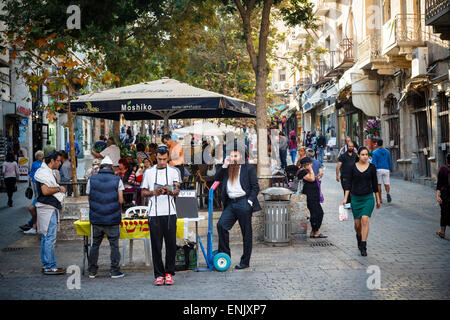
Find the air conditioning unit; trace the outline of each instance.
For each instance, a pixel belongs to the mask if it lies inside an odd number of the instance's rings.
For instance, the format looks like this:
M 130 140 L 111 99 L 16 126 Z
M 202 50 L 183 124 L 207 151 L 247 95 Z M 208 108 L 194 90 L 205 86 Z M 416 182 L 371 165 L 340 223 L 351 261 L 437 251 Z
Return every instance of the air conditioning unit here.
M 289 89 L 289 84 L 290 83 L 286 82 L 284 84 L 284 89 Z
M 277 83 L 273 85 L 274 89 L 277 90 L 278 90 L 278 84 Z
M 428 48 L 426 47 L 419 47 L 415 49 L 414 49 L 412 53 L 411 72 L 411 78 L 414 78 L 427 75 L 426 74 L 428 65 Z

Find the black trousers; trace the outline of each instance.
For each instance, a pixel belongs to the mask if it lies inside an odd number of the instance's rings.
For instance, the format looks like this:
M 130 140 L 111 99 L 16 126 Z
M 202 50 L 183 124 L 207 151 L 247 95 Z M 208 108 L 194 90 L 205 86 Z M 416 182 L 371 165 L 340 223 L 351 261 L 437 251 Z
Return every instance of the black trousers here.
M 309 209 L 310 213 L 310 220 L 312 231 L 313 232 L 315 232 L 319 230 L 321 226 L 323 219 L 324 212 L 321 206 L 320 201 L 319 199 L 315 200 L 309 200 L 308 198 L 307 203 L 307 208 Z
M 163 216 L 151 217 L 149 223 L 153 265 L 155 278 L 159 277 L 163 277 L 167 274 L 175 275 L 175 271 L 176 243 L 176 231 L 177 227 L 176 222 L 177 218 L 175 214 L 168 216 Z M 162 257 L 162 251 L 163 239 L 165 246 L 166 253 L 165 260 L 165 265 L 163 264 Z
M 440 204 L 441 210 L 441 214 L 440 225 L 441 227 L 450 226 L 450 199 L 442 199 L 443 201 L 441 205 Z
M 341 176 L 340 179 L 342 188 L 344 192 L 344 197 L 345 195 L 345 187 L 348 182 L 348 178 L 344 177 Z M 347 203 L 351 203 L 351 191 L 348 196 L 346 204 Z
M 120 255 L 119 244 L 120 232 L 119 225 L 112 225 L 108 226 L 104 225 L 98 225 L 92 224 L 92 240 L 93 242 L 90 250 L 89 261 L 89 272 L 96 273 L 98 269 L 98 265 L 97 265 L 99 253 L 99 248 L 105 234 L 106 234 L 109 241 L 111 253 L 110 254 L 111 263 L 110 272 L 112 273 L 120 271 Z
M 14 177 L 10 177 L 4 179 L 6 189 L 8 198 L 8 203 L 12 203 L 12 200 L 13 194 L 15 191 L 16 182 L 16 178 Z
M 226 253 L 231 257 L 231 251 L 229 245 L 229 231 L 238 220 L 240 226 L 243 238 L 243 254 L 241 257 L 240 263 L 244 265 L 249 265 L 252 249 L 252 208 L 245 198 L 234 202 L 228 202 L 217 224 L 217 227 L 219 239 L 218 251 Z

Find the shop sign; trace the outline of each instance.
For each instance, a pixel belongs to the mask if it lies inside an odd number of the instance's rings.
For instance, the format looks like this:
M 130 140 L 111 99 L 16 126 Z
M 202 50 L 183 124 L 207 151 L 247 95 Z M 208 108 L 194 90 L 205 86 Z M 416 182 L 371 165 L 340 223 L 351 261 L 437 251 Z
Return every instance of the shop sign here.
M 18 160 L 19 168 L 19 181 L 28 181 L 29 167 L 29 162 L 28 158 L 24 157 L 19 157 L 19 162 Z
M 28 117 L 31 114 L 31 110 L 22 106 L 19 106 L 16 111 L 17 114 L 23 115 Z
M 19 128 L 19 143 L 26 143 L 27 139 L 27 133 L 28 123 L 28 119 L 24 118 L 22 118 L 20 119 Z

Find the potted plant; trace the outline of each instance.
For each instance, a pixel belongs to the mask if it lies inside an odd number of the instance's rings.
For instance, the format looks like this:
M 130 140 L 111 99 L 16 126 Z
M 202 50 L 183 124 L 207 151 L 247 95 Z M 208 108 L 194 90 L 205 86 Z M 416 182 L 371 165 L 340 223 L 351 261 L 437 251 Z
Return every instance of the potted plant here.
M 364 128 L 364 132 L 366 136 L 366 138 L 364 141 L 364 145 L 368 147 L 371 152 L 375 149 L 375 142 L 380 136 L 380 120 L 377 118 L 373 118 L 375 119 L 370 119 L 366 122 L 366 126 Z

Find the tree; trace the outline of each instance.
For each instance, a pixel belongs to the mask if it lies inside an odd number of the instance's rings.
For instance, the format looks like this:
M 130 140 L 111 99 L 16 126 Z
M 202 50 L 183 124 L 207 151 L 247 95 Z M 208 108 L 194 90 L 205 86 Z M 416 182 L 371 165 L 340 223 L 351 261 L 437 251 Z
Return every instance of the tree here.
M 289 26 L 301 25 L 306 28 L 315 28 L 315 20 L 313 12 L 313 5 L 307 0 L 292 0 L 288 1 L 270 0 L 223 0 L 222 2 L 232 11 L 237 10 L 241 17 L 241 26 L 247 49 L 255 76 L 256 80 L 255 87 L 256 119 L 258 142 L 258 176 L 265 176 L 270 175 L 267 144 L 268 146 L 266 123 L 267 114 L 266 95 L 267 91 L 266 86 L 267 80 L 270 70 L 267 58 L 267 53 L 268 37 L 270 29 L 270 16 L 272 8 L 277 4 L 284 19 Z M 255 12 L 257 7 L 262 7 L 260 18 L 259 36 L 255 39 L 255 30 L 251 26 L 251 22 L 252 16 Z
M 108 71 L 106 71 L 97 54 L 87 54 L 83 57 L 76 56 L 75 51 L 78 47 L 71 34 L 63 32 L 59 33 L 51 32 L 55 29 L 46 27 L 47 19 L 34 23 L 25 18 L 21 24 L 8 24 L 2 38 L 5 49 L 10 48 L 10 60 L 18 60 L 21 69 L 16 69 L 16 77 L 23 77 L 32 94 L 36 92 L 40 86 L 44 86 L 49 97 L 47 104 L 40 106 L 46 111 L 49 122 L 54 121 L 56 112 L 67 112 L 68 118 L 71 165 L 73 180 L 77 181 L 76 176 L 73 117 L 70 106 L 71 101 L 76 99 L 76 93 L 87 86 L 92 81 L 97 81 L 107 85 L 120 80 Z M 6 10 L 11 10 L 17 3 L 6 3 Z M 25 8 L 28 8 L 29 3 L 24 3 Z M 78 192 L 75 187 L 74 192 L 76 197 Z M 89 105 L 87 109 L 93 109 Z M 23 16 L 27 16 L 26 11 Z

